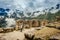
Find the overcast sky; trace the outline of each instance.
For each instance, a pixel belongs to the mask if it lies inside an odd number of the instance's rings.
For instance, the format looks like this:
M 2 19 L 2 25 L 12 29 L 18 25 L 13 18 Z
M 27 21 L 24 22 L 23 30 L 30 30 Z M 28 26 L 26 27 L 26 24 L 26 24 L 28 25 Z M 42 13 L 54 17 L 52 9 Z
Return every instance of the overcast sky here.
M 55 5 L 59 3 L 60 5 L 60 0 L 0 0 L 0 8 L 3 8 L 1 7 L 5 8 L 18 9 L 24 9 L 28 8 L 26 9 L 30 8 L 32 10 L 42 10 L 46 8 L 49 8 L 53 6 L 57 6 Z

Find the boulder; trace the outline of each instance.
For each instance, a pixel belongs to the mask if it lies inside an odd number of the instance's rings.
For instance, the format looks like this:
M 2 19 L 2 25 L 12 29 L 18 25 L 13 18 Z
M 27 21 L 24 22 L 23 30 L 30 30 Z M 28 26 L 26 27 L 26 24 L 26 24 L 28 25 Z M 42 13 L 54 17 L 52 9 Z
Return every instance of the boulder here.
M 6 28 L 3 28 L 3 32 L 10 32 L 14 31 L 14 27 L 10 27 Z
M 24 34 L 26 39 L 31 40 L 33 40 L 34 36 L 35 35 L 28 34 Z

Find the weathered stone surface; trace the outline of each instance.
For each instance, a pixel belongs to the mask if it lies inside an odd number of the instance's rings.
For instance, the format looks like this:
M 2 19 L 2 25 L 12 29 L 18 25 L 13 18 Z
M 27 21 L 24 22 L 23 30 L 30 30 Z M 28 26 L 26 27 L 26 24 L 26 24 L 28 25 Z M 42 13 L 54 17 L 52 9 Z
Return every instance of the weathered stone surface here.
M 26 20 L 25 22 L 24 20 L 24 28 L 30 28 L 30 20 Z
M 52 22 L 54 23 L 50 23 L 46 25 L 46 27 L 55 28 L 60 29 L 60 23 L 58 22 Z
M 56 25 L 54 23 L 50 23 L 46 25 L 46 27 L 55 28 L 56 28 Z
M 34 32 L 37 31 L 33 28 L 29 29 L 25 29 L 25 31 L 23 31 L 26 39 L 29 40 L 33 40 L 34 36 Z
M 0 28 L 0 33 L 3 32 L 3 28 Z
M 60 40 L 60 33 L 58 33 L 50 37 L 50 39 L 56 39 Z
M 17 19 L 16 24 L 15 30 L 17 30 L 21 29 L 24 25 L 23 22 L 24 24 L 24 20 L 18 20 Z
M 32 27 L 40 27 L 40 23 L 39 20 L 32 20 Z
M 23 35 L 25 34 L 19 31 L 13 31 L 15 32 L 4 33 L 6 34 L 2 33 L 2 35 L 0 32 L 0 39 L 3 40 L 24 40 L 25 36 Z
M 56 35 L 58 34 L 56 33 L 60 33 L 60 30 L 54 28 L 50 28 L 46 27 L 40 30 L 35 32 L 35 37 L 33 38 L 40 38 L 44 40 L 45 38 L 46 40 L 49 39 L 51 36 Z
M 33 40 L 34 36 L 35 35 L 28 34 L 24 34 L 26 39 Z
M 41 26 L 46 26 L 48 24 L 48 20 L 42 20 L 41 22 Z

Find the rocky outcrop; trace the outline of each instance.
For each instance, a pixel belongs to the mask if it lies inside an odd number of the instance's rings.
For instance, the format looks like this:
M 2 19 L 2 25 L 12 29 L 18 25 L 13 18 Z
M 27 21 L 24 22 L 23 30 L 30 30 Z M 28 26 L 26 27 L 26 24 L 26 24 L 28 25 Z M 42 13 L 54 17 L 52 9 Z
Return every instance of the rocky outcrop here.
M 50 28 L 46 27 L 44 28 L 40 29 L 42 30 L 37 30 L 32 32 L 30 31 L 26 33 L 25 32 L 25 37 L 27 40 L 31 39 L 29 40 L 52 40 L 52 39 L 56 40 L 60 40 L 60 30 L 54 28 Z
M 48 28 L 48 27 L 46 27 L 38 31 L 35 32 L 35 38 L 41 38 L 42 40 L 47 40 L 50 39 L 50 37 L 54 36 L 53 36 L 58 34 L 60 35 L 60 30 L 54 28 Z M 60 36 L 57 36 L 57 37 L 60 37 Z M 60 38 L 58 38 L 60 40 Z M 56 37 L 56 36 L 55 36 Z

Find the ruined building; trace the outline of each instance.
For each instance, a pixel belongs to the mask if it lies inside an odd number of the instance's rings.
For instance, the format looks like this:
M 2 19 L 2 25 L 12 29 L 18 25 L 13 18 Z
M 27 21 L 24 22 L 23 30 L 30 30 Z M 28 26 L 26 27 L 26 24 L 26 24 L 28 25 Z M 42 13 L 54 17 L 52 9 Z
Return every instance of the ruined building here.
M 21 29 L 23 27 L 24 28 L 28 28 L 35 27 L 46 26 L 47 23 L 48 25 L 48 21 L 46 20 L 41 21 L 39 20 L 34 19 L 30 20 L 17 20 L 16 23 L 16 30 Z

